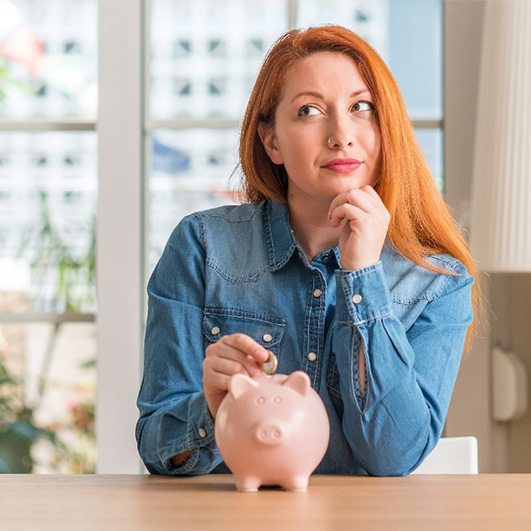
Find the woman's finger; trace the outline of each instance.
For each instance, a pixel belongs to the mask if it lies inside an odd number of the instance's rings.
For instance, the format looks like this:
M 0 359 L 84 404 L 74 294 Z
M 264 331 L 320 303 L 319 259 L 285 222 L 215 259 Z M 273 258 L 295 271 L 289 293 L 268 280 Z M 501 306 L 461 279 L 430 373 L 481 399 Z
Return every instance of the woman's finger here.
M 266 361 L 269 355 L 268 351 L 253 339 L 245 334 L 238 333 L 235 334 L 224 336 L 220 339 L 221 343 L 241 352 L 254 359 L 258 363 L 262 363 Z
M 373 195 L 364 189 L 353 189 L 342 193 L 335 197 L 331 203 L 328 215 L 329 219 L 332 219 L 332 214 L 334 210 L 343 205 L 348 204 L 355 206 L 367 212 L 374 210 L 378 205 Z M 371 187 L 363 187 L 367 189 Z M 379 198 L 376 193 L 377 198 Z
M 352 205 L 348 203 L 345 203 L 335 208 L 332 214 L 331 219 L 331 223 L 333 227 L 337 227 L 346 222 L 358 221 L 360 222 L 367 217 L 368 213 L 362 209 L 356 206 Z
M 229 357 L 213 356 L 207 360 L 205 358 L 205 369 L 214 372 L 231 376 L 239 373 L 251 376 L 256 376 L 260 374 L 260 367 L 255 361 L 250 358 L 237 355 L 233 358 Z

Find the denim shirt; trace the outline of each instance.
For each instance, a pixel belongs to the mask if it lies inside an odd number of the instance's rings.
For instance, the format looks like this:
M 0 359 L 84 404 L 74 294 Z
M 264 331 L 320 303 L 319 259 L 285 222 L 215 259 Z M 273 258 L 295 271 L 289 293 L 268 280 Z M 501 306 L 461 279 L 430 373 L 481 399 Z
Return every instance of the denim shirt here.
M 214 427 L 202 389 L 202 366 L 205 348 L 226 334 L 245 333 L 278 356 L 278 372 L 286 374 L 303 369 L 326 406 L 331 428 L 329 448 L 316 473 L 334 474 L 404 475 L 416 469 L 436 444 L 442 431 L 461 358 L 466 332 L 472 319 L 471 296 L 473 279 L 459 261 L 447 255 L 430 255 L 426 260 L 451 274 L 434 273 L 407 260 L 387 242 L 378 263 L 357 271 L 342 271 L 338 246 L 319 254 L 309 263 L 289 227 L 287 208 L 274 201 L 223 207 L 189 215 L 174 230 L 148 284 L 149 304 L 145 340 L 144 373 L 138 399 L 140 414 L 136 434 L 140 454 L 150 473 L 194 475 L 228 471 L 216 447 Z M 357 359 L 362 344 L 365 357 L 365 390 L 360 390 Z M 190 459 L 181 467 L 174 467 L 170 457 L 191 449 Z

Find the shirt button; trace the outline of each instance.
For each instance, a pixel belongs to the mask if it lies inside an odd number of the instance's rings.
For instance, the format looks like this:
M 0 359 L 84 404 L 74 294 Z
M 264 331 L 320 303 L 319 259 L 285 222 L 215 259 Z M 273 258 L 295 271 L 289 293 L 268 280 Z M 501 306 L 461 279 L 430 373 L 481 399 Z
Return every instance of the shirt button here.
M 316 361 L 317 357 L 317 354 L 314 352 L 310 352 L 307 357 L 310 362 L 312 362 Z
M 220 328 L 217 326 L 216 326 L 211 329 L 212 336 L 213 335 L 218 335 L 220 332 Z
M 264 342 L 268 343 L 272 341 L 273 340 L 273 336 L 270 334 L 264 334 L 262 339 L 263 339 Z
M 352 302 L 355 304 L 357 304 L 361 302 L 363 298 L 362 297 L 360 294 L 356 294 L 352 296 Z
M 319 289 L 315 289 L 313 292 L 313 296 L 316 298 L 320 297 L 322 295 L 322 291 Z
M 205 429 L 203 428 L 199 428 L 198 433 L 201 438 L 205 438 L 207 435 L 207 433 Z

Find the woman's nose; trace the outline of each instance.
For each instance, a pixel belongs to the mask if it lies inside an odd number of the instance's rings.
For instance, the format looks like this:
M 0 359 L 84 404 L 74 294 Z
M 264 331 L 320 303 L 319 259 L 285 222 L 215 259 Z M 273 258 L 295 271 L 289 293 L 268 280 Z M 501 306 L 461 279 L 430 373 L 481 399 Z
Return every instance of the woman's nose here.
M 334 122 L 333 127 L 331 127 L 327 136 L 327 146 L 332 149 L 342 149 L 348 146 L 351 146 L 353 142 L 353 132 L 351 131 L 352 123 L 349 129 L 348 124 L 344 123 L 346 120 L 336 119 Z
M 327 138 L 327 146 L 332 149 L 342 149 L 344 148 L 352 145 L 352 141 L 347 138 L 349 137 L 340 137 L 339 135 L 335 134 Z

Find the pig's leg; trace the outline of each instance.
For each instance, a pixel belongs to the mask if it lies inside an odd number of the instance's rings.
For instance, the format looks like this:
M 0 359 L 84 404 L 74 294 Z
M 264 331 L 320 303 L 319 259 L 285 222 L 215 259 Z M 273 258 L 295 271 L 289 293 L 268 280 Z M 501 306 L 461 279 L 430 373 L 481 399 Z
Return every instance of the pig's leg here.
M 283 481 L 282 486 L 287 490 L 297 492 L 306 492 L 309 480 L 309 477 L 305 475 L 300 475 L 302 476 L 297 476 L 289 478 Z
M 236 486 L 238 491 L 243 492 L 256 492 L 262 483 L 259 477 L 246 475 L 242 476 L 240 475 L 235 477 Z

